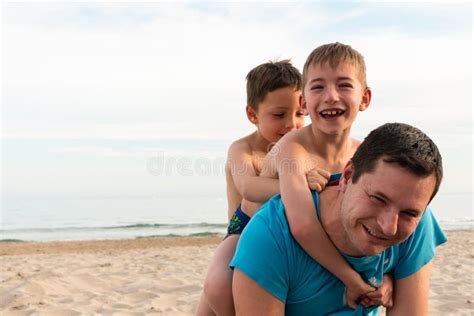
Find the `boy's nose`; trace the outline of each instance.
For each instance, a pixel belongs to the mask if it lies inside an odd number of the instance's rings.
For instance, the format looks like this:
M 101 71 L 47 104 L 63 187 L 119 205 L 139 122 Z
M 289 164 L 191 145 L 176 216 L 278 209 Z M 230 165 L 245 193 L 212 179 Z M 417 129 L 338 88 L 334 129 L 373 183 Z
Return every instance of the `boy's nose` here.
M 382 231 L 385 237 L 392 237 L 396 235 L 398 227 L 398 213 L 392 210 L 380 210 L 381 213 L 378 218 L 378 224 Z
M 286 122 L 286 128 L 290 131 L 291 131 L 297 128 L 297 118 L 293 116 L 289 118 L 288 118 Z
M 335 102 L 339 101 L 339 97 L 336 87 L 328 86 L 325 92 L 325 102 L 331 104 L 335 103 Z

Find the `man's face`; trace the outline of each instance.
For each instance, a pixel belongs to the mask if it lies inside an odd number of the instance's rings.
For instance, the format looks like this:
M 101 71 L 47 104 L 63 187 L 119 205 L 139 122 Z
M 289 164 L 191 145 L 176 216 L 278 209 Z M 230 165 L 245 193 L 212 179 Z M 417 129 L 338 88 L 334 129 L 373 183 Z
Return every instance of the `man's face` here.
M 357 183 L 353 183 L 349 176 L 353 173 L 351 164 L 344 170 L 344 176 L 348 181 L 340 188 L 344 194 L 340 210 L 340 214 L 347 246 L 343 251 L 352 256 L 370 256 L 381 252 L 390 246 L 400 243 L 408 238 L 414 231 L 430 199 L 435 187 L 435 176 L 421 177 L 416 175 L 394 163 L 384 163 L 381 158 L 377 163 L 374 171 L 370 173 L 365 173 L 358 179 Z

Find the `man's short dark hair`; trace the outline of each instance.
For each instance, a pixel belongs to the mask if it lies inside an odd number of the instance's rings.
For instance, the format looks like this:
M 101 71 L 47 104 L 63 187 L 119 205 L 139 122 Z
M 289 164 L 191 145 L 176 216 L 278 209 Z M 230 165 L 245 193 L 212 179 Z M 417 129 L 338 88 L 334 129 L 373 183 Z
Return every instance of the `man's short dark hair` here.
M 387 123 L 372 131 L 365 139 L 359 147 L 351 160 L 353 165 L 354 171 L 351 180 L 355 183 L 363 173 L 373 171 L 378 160 L 382 158 L 385 163 L 396 163 L 416 175 L 423 177 L 427 177 L 433 174 L 436 179 L 436 184 L 430 200 L 434 197 L 438 190 L 443 176 L 442 158 L 436 145 L 429 137 L 420 130 L 407 124 L 399 123 Z
M 248 73 L 246 78 L 247 82 L 247 105 L 251 107 L 255 110 L 258 110 L 258 106 L 265 98 L 268 93 L 280 88 L 291 87 L 296 91 L 301 90 L 302 82 L 302 76 L 299 70 L 293 66 L 289 60 L 284 60 L 280 61 L 270 61 L 254 68 Z

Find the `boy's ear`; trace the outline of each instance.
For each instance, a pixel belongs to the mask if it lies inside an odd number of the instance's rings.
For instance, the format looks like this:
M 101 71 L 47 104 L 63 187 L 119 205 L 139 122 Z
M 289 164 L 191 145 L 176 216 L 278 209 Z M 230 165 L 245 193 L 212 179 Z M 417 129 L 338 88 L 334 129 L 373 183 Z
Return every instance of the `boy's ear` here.
M 304 115 L 306 116 L 309 115 L 309 111 L 308 111 L 305 99 L 302 93 L 299 98 L 299 100 L 300 106 L 302 110 Z
M 353 172 L 353 168 L 352 161 L 349 161 L 346 165 L 343 170 L 342 175 L 339 182 L 339 189 L 341 192 L 345 192 L 347 188 L 348 182 L 351 180 Z
M 258 119 L 256 113 L 256 111 L 251 106 L 247 105 L 246 109 L 246 113 L 248 118 L 250 122 L 254 124 L 258 124 Z
M 361 103 L 359 106 L 359 111 L 363 111 L 367 109 L 370 104 L 371 99 L 372 95 L 371 89 L 368 87 L 366 87 L 363 94 Z

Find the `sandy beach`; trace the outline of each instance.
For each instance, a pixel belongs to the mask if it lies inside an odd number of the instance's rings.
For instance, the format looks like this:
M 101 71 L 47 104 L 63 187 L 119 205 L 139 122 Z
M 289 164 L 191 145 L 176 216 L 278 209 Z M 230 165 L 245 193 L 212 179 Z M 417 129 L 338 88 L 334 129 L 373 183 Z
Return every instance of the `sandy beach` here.
M 0 311 L 2 315 L 88 315 L 99 314 L 132 315 L 157 314 L 164 315 L 192 315 L 199 298 L 208 263 L 217 244 L 221 239 L 220 235 L 215 237 L 167 237 L 151 239 L 96 241 L 29 243 L 0 243 Z M 474 273 L 474 230 L 469 230 L 447 231 L 449 242 L 438 249 L 431 281 L 430 296 L 430 315 L 474 315 L 473 277 Z

